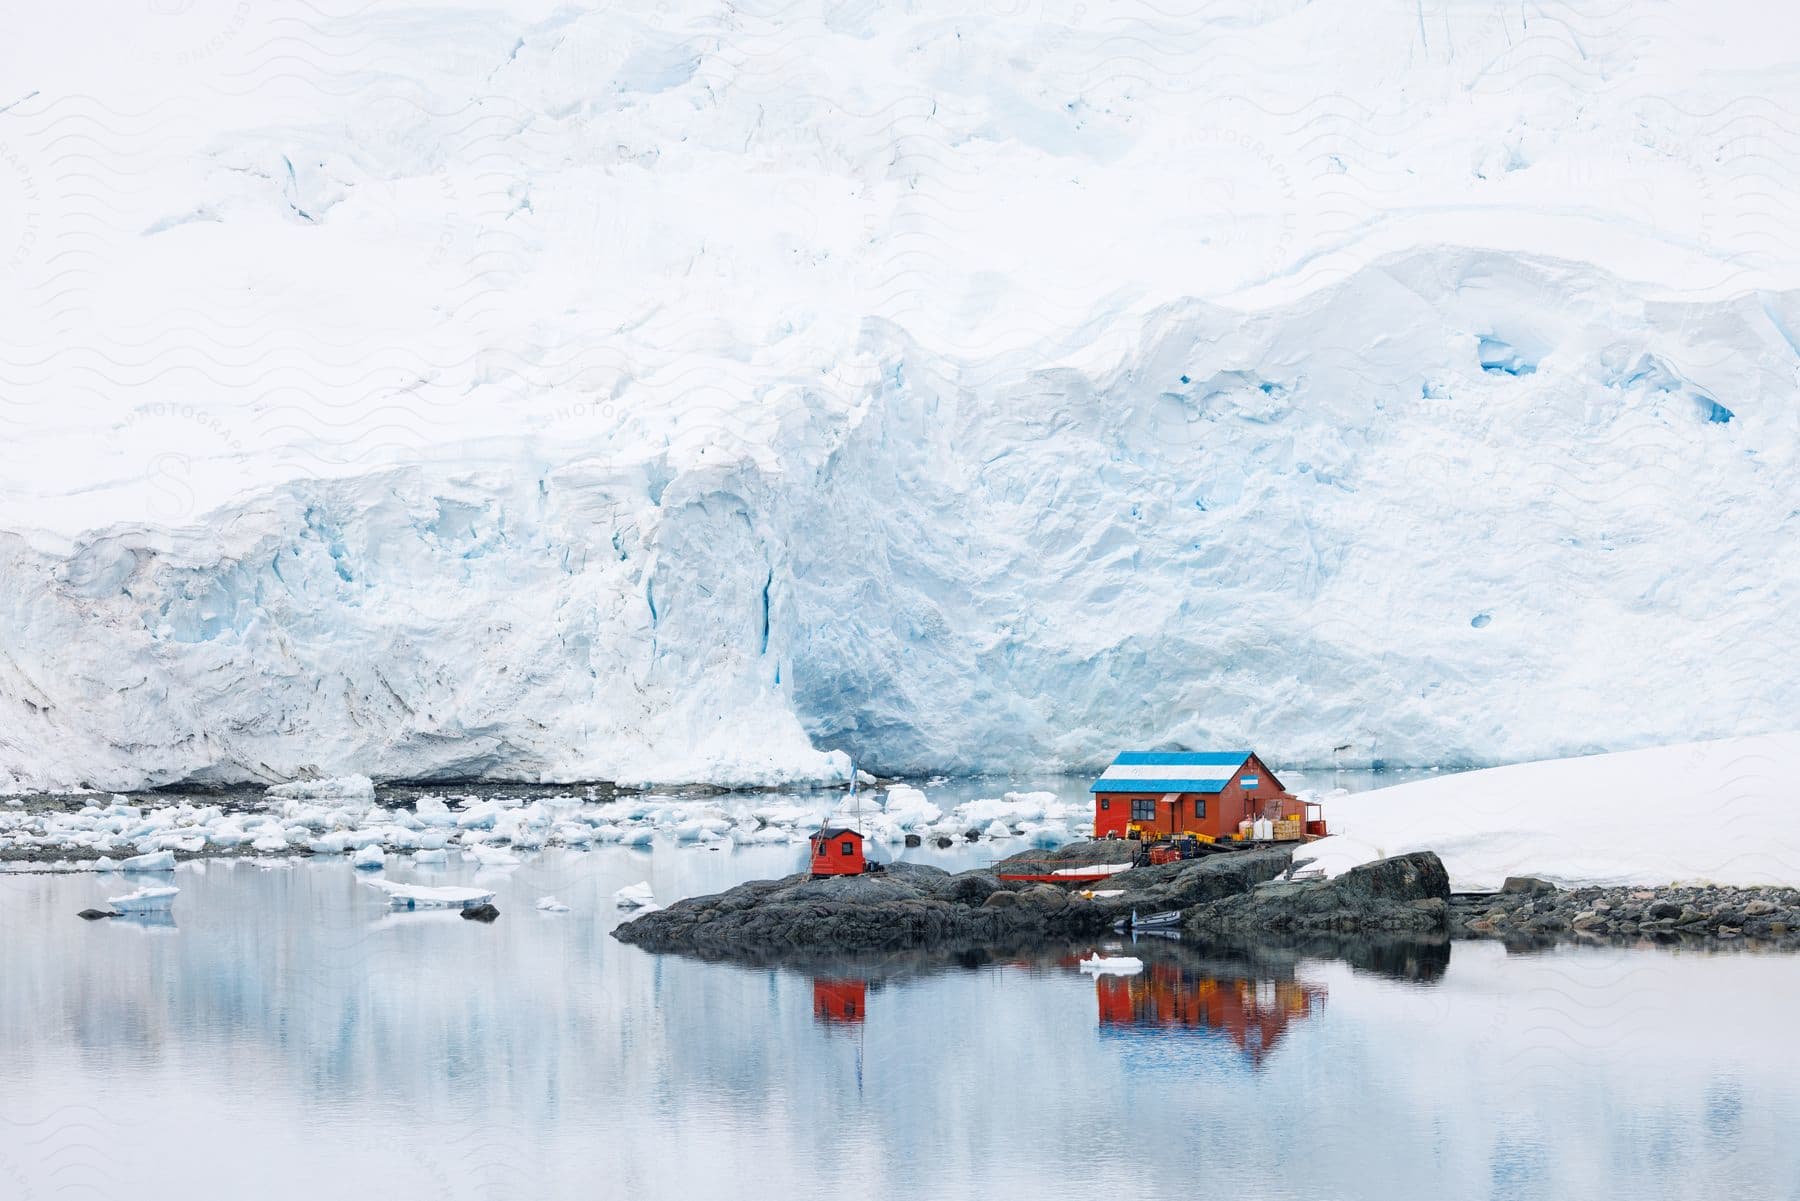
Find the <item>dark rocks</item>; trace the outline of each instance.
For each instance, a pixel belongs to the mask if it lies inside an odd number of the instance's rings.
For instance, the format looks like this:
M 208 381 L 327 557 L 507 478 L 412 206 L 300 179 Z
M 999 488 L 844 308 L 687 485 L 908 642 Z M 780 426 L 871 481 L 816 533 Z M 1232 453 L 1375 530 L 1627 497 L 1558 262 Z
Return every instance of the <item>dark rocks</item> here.
M 684 900 L 620 925 L 613 936 L 647 949 L 753 962 L 781 962 L 922 953 L 953 956 L 1001 947 L 1024 949 L 1104 935 L 1121 916 L 1179 910 L 1187 933 L 1237 942 L 1332 940 L 1389 946 L 1409 970 L 1433 971 L 1452 938 L 1492 938 L 1516 947 L 1607 940 L 1800 945 L 1800 889 L 1561 888 L 1531 877 L 1512 878 L 1507 892 L 1453 895 L 1441 860 L 1425 851 L 1356 867 L 1333 880 L 1297 881 L 1281 878 L 1292 863 L 1292 848 L 1234 850 L 1191 860 L 1129 867 L 1099 883 L 1050 884 L 1000 879 L 1004 874 L 1047 874 L 1066 866 L 1130 863 L 1140 847 L 1127 840 L 1105 840 L 1016 856 L 991 869 L 955 873 L 918 864 L 894 863 L 881 874 L 814 879 L 805 875 L 748 883 L 717 895 Z
M 937 894 L 944 900 L 970 905 L 981 904 L 1002 888 L 1001 882 L 997 877 L 981 871 L 972 871 L 951 876 Z
M 1421 851 L 1360 866 L 1332 880 L 1266 883 L 1247 892 L 1199 905 L 1186 915 L 1183 928 L 1196 933 L 1245 935 L 1260 931 L 1362 933 L 1423 935 L 1442 934 L 1448 928 L 1448 876 L 1436 854 Z
M 1484 895 L 1458 894 L 1451 899 L 1450 930 L 1455 937 L 1500 939 L 1517 946 L 1544 945 L 1559 941 L 1668 942 L 1722 941 L 1800 946 L 1799 926 L 1782 920 L 1789 908 L 1800 904 L 1800 890 L 1785 888 L 1749 888 L 1672 886 L 1661 888 L 1574 888 L 1540 892 L 1517 890 Z
M 921 835 L 909 833 L 904 835 L 904 846 L 908 848 L 917 848 L 922 846 L 923 840 Z
M 105 909 L 89 908 L 79 912 L 77 916 L 85 920 L 91 921 L 121 916 L 119 911 Z
M 895 862 L 882 875 L 813 879 L 804 875 L 745 884 L 714 896 L 687 899 L 618 926 L 613 935 L 622 941 L 654 950 L 763 962 L 914 950 L 1035 945 L 1108 933 L 1114 921 L 1133 912 L 1160 912 L 1243 892 L 1283 872 L 1292 858 L 1287 850 L 1256 850 L 1130 870 L 1112 875 L 1104 886 L 1120 895 L 1101 898 L 1088 896 L 1091 886 L 1009 882 L 986 870 L 953 874 L 922 865 Z M 1129 861 L 1136 844 L 1117 841 L 1097 851 L 1087 843 L 1036 858 L 1102 856 L 1097 862 Z
M 461 910 L 461 917 L 466 920 L 478 921 L 485 923 L 492 923 L 501 915 L 497 907 L 490 903 L 485 903 L 480 905 L 465 908 Z

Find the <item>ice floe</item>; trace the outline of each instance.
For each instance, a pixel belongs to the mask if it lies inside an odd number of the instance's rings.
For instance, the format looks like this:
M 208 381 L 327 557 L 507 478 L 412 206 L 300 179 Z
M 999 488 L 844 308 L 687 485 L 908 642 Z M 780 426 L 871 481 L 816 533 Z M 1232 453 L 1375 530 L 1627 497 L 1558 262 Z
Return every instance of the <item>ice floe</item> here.
M 125 895 L 107 898 L 107 906 L 120 913 L 161 911 L 169 909 L 180 890 L 173 886 L 145 886 Z
M 655 908 L 656 904 L 652 887 L 648 881 L 643 881 L 636 884 L 624 887 L 614 893 L 614 902 L 617 907 L 626 909 Z
M 178 857 L 225 854 L 349 856 L 358 867 L 378 868 L 388 856 L 412 853 L 420 864 L 471 859 L 486 867 L 505 868 L 544 848 L 672 845 L 693 848 L 800 845 L 823 824 L 854 826 L 876 847 L 977 838 L 1024 847 L 1053 847 L 1092 831 L 1086 798 L 1064 801 L 1052 792 L 1012 792 L 950 804 L 938 802 L 916 785 L 898 784 L 852 796 L 826 791 L 785 795 L 740 794 L 700 797 L 644 794 L 606 800 L 566 792 L 530 797 L 444 793 L 420 795 L 406 806 L 379 803 L 365 776 L 272 786 L 259 801 L 210 803 L 183 797 L 158 804 L 117 796 L 76 807 L 0 810 L 0 856 L 43 858 L 45 850 L 92 856 L 91 870 L 170 870 Z
M 1143 968 L 1143 961 L 1137 957 L 1095 955 L 1080 959 L 1079 966 L 1081 971 L 1092 974 L 1114 974 L 1127 975 L 1140 973 Z
M 368 885 L 385 892 L 392 907 L 398 909 L 466 908 L 491 902 L 496 897 L 493 890 L 464 886 L 429 886 L 397 882 L 384 879 L 367 880 Z

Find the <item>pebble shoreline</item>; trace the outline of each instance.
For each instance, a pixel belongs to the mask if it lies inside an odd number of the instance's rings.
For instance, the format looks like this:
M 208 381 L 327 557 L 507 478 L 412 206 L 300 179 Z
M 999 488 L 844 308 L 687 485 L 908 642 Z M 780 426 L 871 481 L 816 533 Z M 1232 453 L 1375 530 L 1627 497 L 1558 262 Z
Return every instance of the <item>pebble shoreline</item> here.
M 1657 887 L 1614 886 L 1563 889 L 1537 878 L 1510 878 L 1499 892 L 1488 894 L 1453 893 L 1449 903 L 1449 933 L 1455 938 L 1500 940 L 1509 942 L 1649 940 L 1653 941 L 1742 940 L 1800 948 L 1800 889 L 1785 887 L 1667 886 Z

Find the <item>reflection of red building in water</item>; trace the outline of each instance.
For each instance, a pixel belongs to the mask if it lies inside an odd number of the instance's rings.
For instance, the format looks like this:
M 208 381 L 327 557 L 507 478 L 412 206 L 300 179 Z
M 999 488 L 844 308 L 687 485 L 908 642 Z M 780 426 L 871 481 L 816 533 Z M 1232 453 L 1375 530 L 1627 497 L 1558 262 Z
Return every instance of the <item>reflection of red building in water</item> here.
M 829 1024 L 859 1024 L 865 1021 L 867 982 L 859 979 L 832 980 L 815 978 L 813 982 L 813 1013 L 815 1020 Z
M 1100 1026 L 1168 1026 L 1222 1031 L 1258 1065 L 1294 1023 L 1305 1019 L 1322 1008 L 1327 991 L 1321 986 L 1288 979 L 1214 978 L 1184 970 L 1178 962 L 1152 960 L 1138 976 L 1100 976 L 1096 981 Z

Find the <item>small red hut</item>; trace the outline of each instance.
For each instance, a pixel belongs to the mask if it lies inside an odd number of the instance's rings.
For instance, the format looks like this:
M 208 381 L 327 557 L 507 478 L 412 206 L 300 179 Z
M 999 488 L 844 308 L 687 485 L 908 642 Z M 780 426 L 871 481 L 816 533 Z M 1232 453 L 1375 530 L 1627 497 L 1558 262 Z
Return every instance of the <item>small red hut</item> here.
M 864 837 L 853 829 L 825 827 L 811 837 L 811 875 L 816 876 L 862 875 L 867 868 L 864 852 Z

